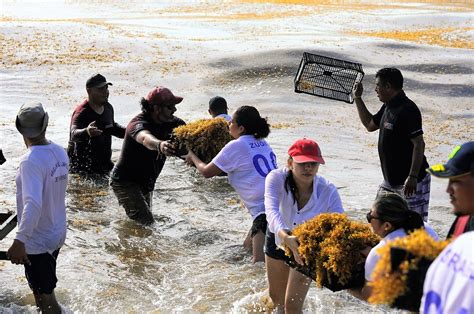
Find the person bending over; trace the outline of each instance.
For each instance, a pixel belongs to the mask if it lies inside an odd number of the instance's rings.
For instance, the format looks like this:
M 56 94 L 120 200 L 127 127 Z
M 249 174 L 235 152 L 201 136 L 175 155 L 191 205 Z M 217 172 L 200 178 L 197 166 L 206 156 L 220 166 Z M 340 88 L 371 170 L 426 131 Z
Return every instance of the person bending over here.
M 265 244 L 265 256 L 270 297 L 279 311 L 283 310 L 287 313 L 301 313 L 303 304 L 311 282 L 310 278 L 287 265 L 289 258 L 281 247 L 289 247 L 297 263 L 303 265 L 303 261 L 298 252 L 299 243 L 296 237 L 291 235 L 291 230 L 306 221 L 322 213 L 340 213 L 344 212 L 338 192 L 335 186 L 317 173 L 321 164 L 325 163 L 318 144 L 310 139 L 299 139 L 288 150 L 289 157 L 286 167 L 271 171 L 267 177 L 265 187 L 265 210 L 267 217 L 268 225 Z
M 204 177 L 209 178 L 219 175 L 223 172 L 227 173 L 229 183 L 239 195 L 253 219 L 253 224 L 250 231 L 252 245 L 253 263 L 264 261 L 263 248 L 267 223 L 265 214 L 264 197 L 265 178 L 269 172 L 277 167 L 275 154 L 265 139 L 269 134 L 270 129 L 266 119 L 261 117 L 257 109 L 251 106 L 242 106 L 235 111 L 229 126 L 229 132 L 234 139 L 227 144 L 223 148 L 209 164 L 204 163 L 190 150 L 186 156 L 186 162 L 190 165 L 195 165 L 197 169 Z

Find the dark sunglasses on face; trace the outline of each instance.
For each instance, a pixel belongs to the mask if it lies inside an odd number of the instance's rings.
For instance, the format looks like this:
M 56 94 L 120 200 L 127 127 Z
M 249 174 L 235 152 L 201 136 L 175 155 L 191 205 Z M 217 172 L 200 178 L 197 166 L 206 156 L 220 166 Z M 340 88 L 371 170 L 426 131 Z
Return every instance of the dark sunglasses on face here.
M 176 110 L 176 106 L 173 104 L 172 104 L 165 105 L 166 108 L 171 111 L 174 110 Z
M 378 217 L 372 216 L 371 212 L 369 212 L 366 214 L 366 218 L 369 223 L 370 223 L 372 219 L 382 220 Z

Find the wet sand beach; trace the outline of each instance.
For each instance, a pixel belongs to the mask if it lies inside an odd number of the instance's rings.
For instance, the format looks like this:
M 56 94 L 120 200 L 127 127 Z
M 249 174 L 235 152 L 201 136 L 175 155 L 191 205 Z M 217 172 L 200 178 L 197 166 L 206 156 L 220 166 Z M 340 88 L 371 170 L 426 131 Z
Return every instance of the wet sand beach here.
M 242 105 L 255 105 L 272 126 L 268 141 L 274 149 L 280 166 L 285 164 L 289 145 L 297 138 L 305 136 L 318 140 L 327 163 L 319 171 L 337 186 L 348 215 L 361 221 L 370 207 L 382 178 L 377 151 L 377 133 L 367 133 L 358 118 L 355 105 L 294 92 L 293 79 L 304 51 L 361 63 L 364 70 L 364 99 L 373 113 L 380 107 L 374 88 L 375 72 L 386 65 L 400 68 L 405 78 L 405 91 L 422 111 L 427 158 L 430 164 L 445 161 L 453 146 L 473 139 L 474 112 L 473 107 L 474 38 L 473 17 L 474 6 L 471 1 L 398 1 L 388 5 L 373 1 L 181 1 L 45 1 L 37 2 L 0 0 L 0 34 L 2 66 L 0 70 L 0 145 L 8 161 L 0 167 L 0 211 L 15 210 L 15 175 L 20 157 L 26 149 L 13 123 L 20 104 L 33 100 L 42 102 L 51 117 L 47 137 L 62 146 L 67 146 L 70 117 L 75 106 L 86 97 L 85 80 L 98 71 L 111 82 L 109 102 L 115 107 L 115 120 L 124 126 L 140 110 L 139 101 L 154 85 L 165 85 L 184 99 L 175 115 L 187 121 L 208 117 L 207 104 L 210 97 L 220 95 L 226 98 L 231 111 Z M 204 179 L 178 159 L 170 158 L 157 182 L 153 210 L 158 222 L 154 226 L 144 228 L 127 219 L 108 185 L 71 177 L 68 192 L 68 234 L 66 244 L 59 255 L 57 297 L 65 309 L 72 312 L 248 312 L 269 310 L 264 264 L 252 265 L 250 255 L 240 247 L 251 223 L 251 217 L 241 206 L 237 196 L 224 178 Z M 0 312 L 34 312 L 33 300 L 21 267 L 0 260 Z M 364 304 L 344 292 L 334 293 L 311 287 L 304 309 L 309 313 L 385 312 L 389 309 Z M 444 180 L 433 179 L 429 219 L 433 227 L 444 238 L 453 219 Z M 113 161 L 119 156 L 121 140 L 113 139 Z M 0 244 L 0 250 L 7 250 L 14 236 L 14 231 Z

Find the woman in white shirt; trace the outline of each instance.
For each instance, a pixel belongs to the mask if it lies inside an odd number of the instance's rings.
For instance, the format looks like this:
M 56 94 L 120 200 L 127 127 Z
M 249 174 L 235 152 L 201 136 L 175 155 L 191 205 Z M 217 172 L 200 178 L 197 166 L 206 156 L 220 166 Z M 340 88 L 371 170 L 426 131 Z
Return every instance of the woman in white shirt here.
M 367 256 L 365 264 L 365 275 L 366 281 L 373 281 L 372 273 L 380 257 L 377 253 L 378 249 L 384 246 L 390 241 L 408 235 L 410 232 L 423 227 L 428 233 L 432 237 L 436 240 L 439 238 L 435 231 L 423 220 L 420 214 L 409 209 L 408 205 L 404 198 L 395 193 L 384 193 L 377 198 L 374 203 L 371 210 L 367 215 L 367 220 L 371 225 L 373 232 L 383 238 L 375 247 L 371 248 Z M 371 293 L 371 288 L 366 284 L 361 288 L 348 290 L 351 294 L 363 300 L 367 300 Z
M 252 244 L 253 262 L 264 261 L 263 249 L 267 224 L 265 213 L 264 198 L 265 178 L 270 171 L 277 168 L 276 157 L 272 149 L 264 139 L 269 135 L 270 129 L 266 119 L 261 117 L 257 109 L 251 106 L 242 106 L 235 111 L 229 126 L 229 131 L 234 140 L 230 141 L 216 156 L 209 164 L 202 162 L 191 150 L 186 156 L 186 162 L 190 165 L 195 165 L 198 171 L 207 178 L 213 177 L 226 172 L 229 182 L 239 195 L 254 220 L 250 233 Z
M 279 311 L 298 313 L 302 311 L 302 307 L 311 282 L 309 277 L 288 266 L 289 259 L 282 248 L 286 246 L 292 251 L 295 261 L 303 266 L 303 262 L 298 252 L 299 243 L 296 237 L 291 235 L 291 230 L 300 224 L 322 213 L 343 213 L 343 209 L 340 197 L 335 186 L 317 174 L 320 165 L 325 163 L 318 145 L 315 141 L 308 139 L 299 139 L 288 149 L 289 157 L 287 167 L 274 170 L 269 173 L 266 179 L 265 190 L 265 211 L 267 216 L 268 226 L 265 244 L 265 259 L 266 263 L 270 297 Z

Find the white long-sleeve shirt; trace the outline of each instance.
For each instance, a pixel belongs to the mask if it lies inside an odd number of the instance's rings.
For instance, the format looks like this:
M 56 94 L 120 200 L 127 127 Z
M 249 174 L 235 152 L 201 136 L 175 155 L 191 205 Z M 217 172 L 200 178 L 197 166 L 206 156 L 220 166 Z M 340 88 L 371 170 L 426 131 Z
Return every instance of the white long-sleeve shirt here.
M 51 253 L 59 248 L 64 244 L 66 233 L 66 215 L 65 196 L 68 178 L 68 169 L 69 161 L 65 150 L 60 146 L 51 142 L 47 145 L 39 145 L 31 146 L 26 154 L 22 156 L 16 178 L 17 190 L 16 194 L 18 223 L 18 230 L 15 238 L 25 244 L 27 254 L 34 254 Z
M 275 233 L 275 242 L 278 247 L 282 242 L 278 234 L 279 230 L 286 229 L 293 230 L 295 227 L 316 216 L 323 213 L 342 213 L 344 212 L 339 194 L 336 187 L 331 183 L 319 175 L 315 175 L 313 181 L 313 192 L 310 198 L 303 208 L 299 209 L 291 191 L 285 191 L 285 181 L 288 175 L 288 170 L 286 167 L 273 170 L 267 176 L 265 184 L 265 211 L 268 223 L 268 227 L 271 232 Z
M 423 295 L 421 303 L 420 312 L 428 314 L 435 313 L 474 313 L 474 231 L 461 234 L 448 246 L 440 254 L 433 262 L 428 269 L 424 283 Z

